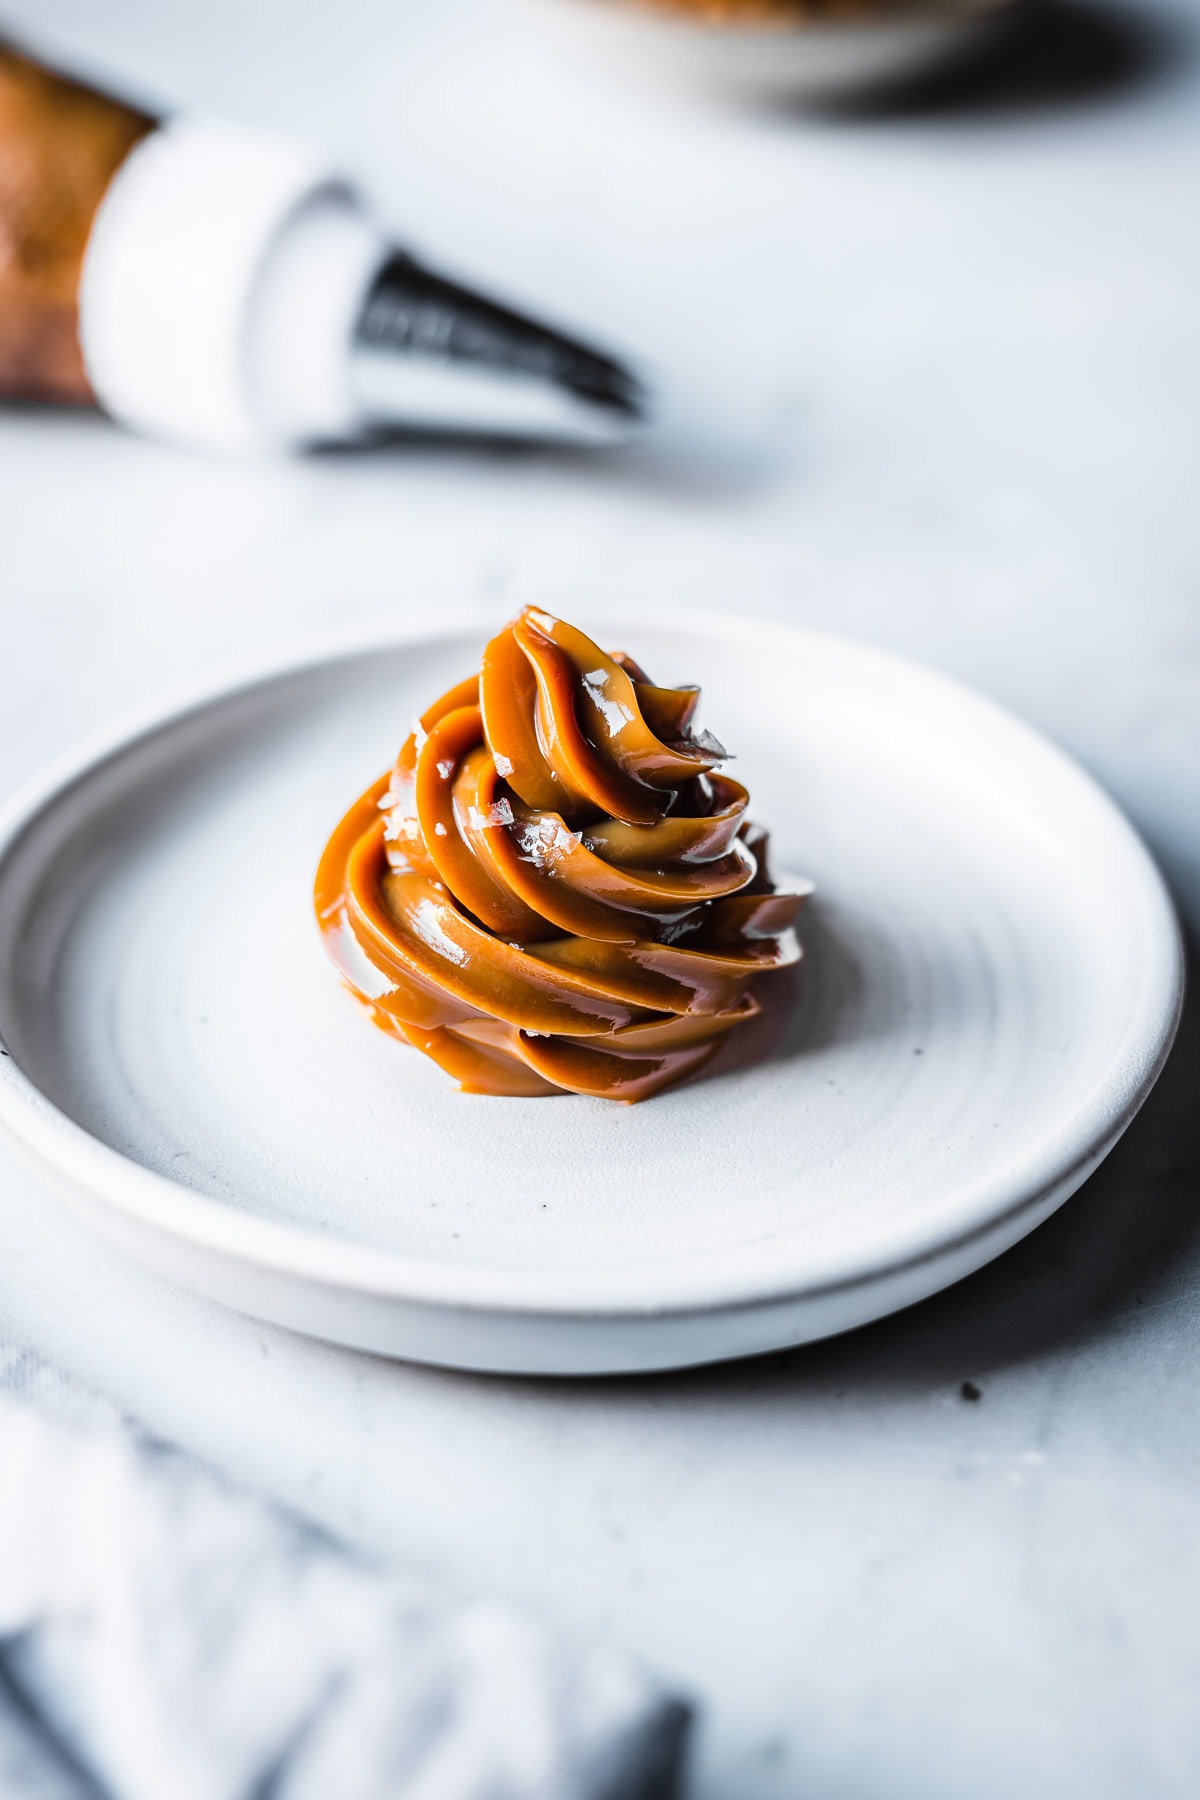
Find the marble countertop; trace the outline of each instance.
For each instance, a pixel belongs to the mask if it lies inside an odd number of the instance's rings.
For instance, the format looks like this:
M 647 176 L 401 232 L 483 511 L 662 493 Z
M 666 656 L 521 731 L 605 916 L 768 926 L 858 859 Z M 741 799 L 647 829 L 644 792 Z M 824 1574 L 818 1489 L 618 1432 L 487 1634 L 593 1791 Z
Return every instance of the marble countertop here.
M 147 93 L 310 132 L 368 177 L 397 228 L 443 261 L 637 352 L 665 397 L 662 424 L 635 451 L 570 455 L 418 443 L 281 464 L 226 465 L 123 436 L 97 417 L 11 409 L 0 415 L 0 793 L 86 732 L 180 681 L 343 622 L 431 619 L 451 604 L 493 622 L 532 599 L 566 611 L 615 595 L 794 619 L 893 644 L 977 683 L 1069 746 L 1126 806 L 1163 863 L 1190 936 L 1200 932 L 1200 535 L 1196 529 L 1200 379 L 1200 68 L 1186 11 L 1113 14 L 1048 0 L 985 70 L 914 105 L 821 119 L 721 104 L 598 70 L 500 0 L 347 0 L 338 9 L 143 0 L 23 0 L 5 13 Z M 1108 1163 L 1048 1225 L 981 1274 L 906 1314 L 821 1347 L 680 1377 L 578 1384 L 467 1378 L 340 1352 L 231 1315 L 139 1269 L 79 1231 L 7 1147 L 0 1147 L 0 1324 L 179 1440 L 380 1553 L 629 1643 L 702 1702 L 693 1800 L 984 1800 L 1185 1796 L 1200 1790 L 1200 1413 L 1200 1019 L 1192 1008 L 1161 1086 Z

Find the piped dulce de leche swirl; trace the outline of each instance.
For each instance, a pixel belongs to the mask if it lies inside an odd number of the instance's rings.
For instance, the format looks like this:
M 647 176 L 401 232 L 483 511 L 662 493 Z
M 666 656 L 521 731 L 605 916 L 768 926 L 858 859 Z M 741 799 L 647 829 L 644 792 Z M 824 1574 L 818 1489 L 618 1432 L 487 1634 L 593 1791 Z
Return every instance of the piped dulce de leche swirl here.
M 746 821 L 747 790 L 716 770 L 727 754 L 714 737 L 693 731 L 698 689 L 657 687 L 629 656 L 604 654 L 582 631 L 528 607 L 485 648 L 481 671 L 448 691 L 422 715 L 392 768 L 356 802 L 333 833 L 318 870 L 315 905 L 326 948 L 344 980 L 379 1026 L 429 1055 L 470 1092 L 526 1096 L 571 1092 L 628 1101 L 641 1100 L 702 1067 L 729 1032 L 761 1011 L 750 987 L 755 977 L 798 961 L 801 952 L 793 927 L 804 893 L 776 894 L 765 867 L 766 833 Z

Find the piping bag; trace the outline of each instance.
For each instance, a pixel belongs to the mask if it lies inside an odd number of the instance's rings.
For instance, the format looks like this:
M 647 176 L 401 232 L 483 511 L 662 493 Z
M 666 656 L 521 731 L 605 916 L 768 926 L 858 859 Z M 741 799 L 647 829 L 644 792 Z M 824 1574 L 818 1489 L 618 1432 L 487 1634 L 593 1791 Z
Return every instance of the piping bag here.
M 643 413 L 643 393 L 632 374 L 611 357 L 441 276 L 392 243 L 358 190 L 308 145 L 271 132 L 196 116 L 159 120 L 46 68 L 0 42 L 0 397 L 100 404 L 114 419 L 148 434 L 224 452 L 353 441 L 401 428 L 596 442 L 621 438 Z

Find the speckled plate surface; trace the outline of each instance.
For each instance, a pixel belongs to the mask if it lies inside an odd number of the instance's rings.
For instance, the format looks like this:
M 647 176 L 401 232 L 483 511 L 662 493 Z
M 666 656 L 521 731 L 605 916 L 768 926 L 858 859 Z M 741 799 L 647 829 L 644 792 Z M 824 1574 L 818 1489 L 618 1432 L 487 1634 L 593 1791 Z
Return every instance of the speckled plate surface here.
M 310 879 L 326 834 L 348 801 L 391 760 L 413 714 L 476 663 L 485 633 L 466 630 L 420 641 L 355 644 L 257 674 L 129 727 L 54 772 L 7 815 L 0 841 L 0 1118 L 90 1223 L 172 1277 L 246 1311 L 349 1344 L 456 1366 L 569 1374 L 675 1366 L 758 1351 L 842 1330 L 936 1291 L 1011 1245 L 1074 1191 L 1120 1135 L 1151 1087 L 1171 1042 L 1183 989 L 1178 933 L 1159 875 L 1123 816 L 1076 766 L 1032 731 L 960 686 L 875 648 L 796 630 L 579 618 L 605 644 L 629 648 L 660 682 L 701 682 L 705 719 L 733 749 L 756 816 L 772 828 L 777 870 L 813 876 L 818 892 L 802 920 L 808 960 L 751 1044 L 731 1045 L 707 1077 L 631 1109 L 576 1097 L 531 1101 L 461 1096 L 434 1065 L 371 1029 L 338 988 L 309 914 Z

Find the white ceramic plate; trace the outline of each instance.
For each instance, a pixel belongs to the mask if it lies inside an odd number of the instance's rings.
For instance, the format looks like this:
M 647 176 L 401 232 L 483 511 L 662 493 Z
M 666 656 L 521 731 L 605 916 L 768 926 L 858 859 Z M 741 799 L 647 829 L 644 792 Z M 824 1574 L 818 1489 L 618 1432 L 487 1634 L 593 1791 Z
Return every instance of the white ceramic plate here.
M 831 103 L 890 89 L 935 70 L 978 48 L 989 28 L 1022 0 L 918 0 L 899 8 L 884 5 L 855 17 L 799 19 L 791 24 L 718 25 L 639 0 L 523 0 L 526 8 L 591 62 L 600 57 L 632 75 L 681 81 L 686 86 L 779 103 Z
M 326 834 L 350 799 L 390 762 L 413 714 L 478 661 L 482 633 L 350 647 L 210 693 L 120 735 L 57 773 L 8 817 L 0 842 L 0 1116 L 89 1221 L 161 1271 L 237 1307 L 317 1335 L 407 1357 L 475 1368 L 569 1373 L 647 1369 L 729 1357 L 837 1332 L 923 1297 L 977 1267 L 1029 1231 L 1079 1185 L 1128 1124 L 1156 1077 L 1172 1038 L 1183 987 L 1177 929 L 1159 875 L 1123 816 L 1073 763 L 1020 723 L 954 683 L 874 648 L 799 631 L 580 619 L 606 643 L 631 649 L 661 682 L 701 681 L 705 718 L 734 749 L 757 816 L 773 828 L 777 867 L 811 874 L 819 890 L 803 920 L 809 960 L 773 1051 L 632 1108 L 584 1099 L 511 1100 L 460 1095 L 436 1066 L 372 1029 L 340 990 L 309 915 L 311 875 Z

